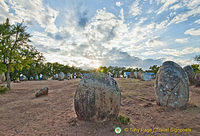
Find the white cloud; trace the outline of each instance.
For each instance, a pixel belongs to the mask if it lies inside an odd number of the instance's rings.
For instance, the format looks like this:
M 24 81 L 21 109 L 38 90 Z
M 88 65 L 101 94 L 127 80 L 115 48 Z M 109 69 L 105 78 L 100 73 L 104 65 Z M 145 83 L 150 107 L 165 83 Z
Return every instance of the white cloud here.
M 164 11 L 168 10 L 168 7 L 178 1 L 176 0 L 157 0 L 158 3 L 162 3 L 163 4 L 159 10 L 158 10 L 157 14 L 159 14 L 163 12 Z
M 120 2 L 116 2 L 116 6 L 120 7 L 121 5 L 121 3 Z
M 177 10 L 178 9 L 182 7 L 180 3 L 176 4 L 170 7 L 169 9 Z
M 53 32 L 53 33 L 57 32 L 57 29 L 54 23 L 56 18 L 59 12 L 53 9 L 48 6 L 45 6 L 41 0 L 33 0 L 35 1 L 27 0 L 13 0 L 9 2 L 11 6 L 14 10 L 16 15 L 22 22 L 23 19 L 25 23 L 34 24 L 34 21 L 37 21 L 41 26 L 42 27 L 48 32 Z M 19 21 L 18 19 L 17 21 Z
M 156 29 L 166 29 L 168 25 L 168 21 L 170 20 L 166 20 L 162 21 L 160 24 L 156 24 Z
M 195 23 L 200 24 L 200 19 L 198 20 L 196 20 Z
M 180 39 L 175 39 L 175 42 L 180 43 L 184 43 L 188 42 L 188 39 L 187 38 L 184 38 Z
M 200 3 L 200 0 L 184 0 L 183 2 L 184 6 L 188 8 L 189 9 L 194 9 L 198 7 Z
M 200 48 L 197 48 L 189 47 L 187 48 L 186 48 L 181 51 L 181 55 L 191 54 L 196 53 L 200 53 Z
M 146 43 L 147 48 L 148 47 L 155 48 L 161 47 L 161 48 L 166 45 L 166 43 L 157 39 L 149 39 Z
M 164 61 L 173 61 L 178 64 L 182 67 L 187 66 L 185 65 L 190 65 L 195 63 L 193 58 L 185 59 L 183 59 L 175 57 L 166 57 L 165 56 Z
M 139 25 L 143 23 L 144 23 L 144 20 L 145 22 L 148 18 L 143 17 L 141 18 L 140 18 L 139 22 L 135 25 Z
M 139 5 L 140 0 L 135 0 L 132 4 L 129 10 L 129 13 L 134 16 L 136 16 L 140 14 L 141 14 L 141 7 Z
M 184 50 L 170 49 L 164 49 L 158 52 L 159 54 L 163 54 L 168 55 L 177 56 L 178 58 L 178 56 L 191 54 L 198 53 L 200 52 L 200 48 L 186 47 L 188 48 L 182 49 Z
M 173 18 L 169 24 L 167 25 L 170 25 L 174 23 L 177 24 L 188 20 L 188 17 L 193 16 L 194 16 L 200 13 L 200 7 L 198 7 L 196 8 L 191 10 L 185 13 L 179 14 Z
M 195 36 L 200 36 L 200 29 L 190 28 L 192 29 L 188 29 L 187 32 L 186 30 L 184 34 L 187 34 Z

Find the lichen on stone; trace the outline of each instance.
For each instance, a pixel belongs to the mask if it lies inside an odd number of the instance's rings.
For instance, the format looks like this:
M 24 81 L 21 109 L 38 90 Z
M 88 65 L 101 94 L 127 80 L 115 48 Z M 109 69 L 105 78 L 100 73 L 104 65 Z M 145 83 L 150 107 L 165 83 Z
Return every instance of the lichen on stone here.
M 165 61 L 159 70 L 156 76 L 155 85 L 155 90 L 157 102 L 160 106 L 161 105 L 174 108 L 178 108 L 182 107 L 186 105 L 189 99 L 189 95 L 188 78 L 186 74 L 182 68 L 177 64 L 171 61 Z
M 116 81 L 112 78 L 102 73 L 89 73 L 80 81 L 74 97 L 74 105 L 76 113 L 78 118 L 84 120 L 98 121 L 109 120 L 115 119 L 118 115 L 120 108 L 121 97 L 121 93 L 117 85 Z

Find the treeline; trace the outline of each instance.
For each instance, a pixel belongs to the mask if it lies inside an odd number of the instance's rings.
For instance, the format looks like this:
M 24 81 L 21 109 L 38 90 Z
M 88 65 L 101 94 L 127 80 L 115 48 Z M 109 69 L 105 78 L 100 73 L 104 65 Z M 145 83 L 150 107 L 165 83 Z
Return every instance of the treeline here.
M 116 74 L 124 74 L 124 72 L 135 72 L 144 71 L 142 68 L 135 68 L 127 67 L 129 68 L 125 67 L 118 67 L 117 66 L 115 67 L 110 66 L 108 67 L 103 66 L 105 67 L 100 67 L 97 69 L 94 70 L 100 72 L 101 72 L 106 74 L 111 73 L 115 75 Z M 157 72 L 160 67 L 161 66 L 154 65 L 150 67 L 148 71 L 147 69 L 145 72 L 153 73 L 157 73 Z

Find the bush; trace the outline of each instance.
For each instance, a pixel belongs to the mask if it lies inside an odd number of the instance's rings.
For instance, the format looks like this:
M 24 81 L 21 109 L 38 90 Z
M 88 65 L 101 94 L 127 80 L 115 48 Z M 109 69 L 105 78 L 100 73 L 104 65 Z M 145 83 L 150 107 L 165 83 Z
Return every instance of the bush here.
M 6 88 L 8 87 L 2 86 L 0 88 L 0 94 L 4 93 L 10 89 Z
M 119 124 L 123 124 L 128 125 L 130 122 L 130 118 L 122 116 L 121 114 L 118 118 L 118 122 Z

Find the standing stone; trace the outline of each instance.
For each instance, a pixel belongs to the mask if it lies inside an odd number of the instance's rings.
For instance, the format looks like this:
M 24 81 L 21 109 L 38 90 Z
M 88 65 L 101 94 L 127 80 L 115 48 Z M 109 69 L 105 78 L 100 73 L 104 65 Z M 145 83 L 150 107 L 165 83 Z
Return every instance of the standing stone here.
M 35 80 L 39 80 L 39 76 L 37 74 L 35 77 Z
M 142 76 L 142 80 L 146 81 L 150 81 L 151 79 L 151 75 L 147 73 L 143 73 Z
M 59 76 L 57 75 L 59 74 L 55 74 L 54 76 L 53 74 L 53 79 L 56 80 L 57 80 Z
M 197 73 L 195 76 L 195 80 L 194 78 L 195 82 L 195 86 L 197 87 L 200 87 L 200 73 Z
M 25 75 L 21 75 L 19 79 L 21 80 L 19 81 L 27 81 L 28 80 L 26 76 Z
M 144 72 L 143 71 L 139 71 L 138 74 L 138 78 L 141 79 L 142 79 L 142 75 Z
M 195 73 L 193 69 L 190 65 L 184 67 L 183 68 L 187 75 L 189 80 L 189 84 L 192 85 L 194 84 Z
M 62 72 L 60 72 L 58 76 L 58 77 L 60 81 L 63 80 L 64 80 L 65 76 L 66 75 Z
M 121 93 L 115 80 L 111 77 L 102 73 L 89 73 L 80 81 L 74 97 L 74 104 L 76 113 L 78 118 L 82 120 L 89 121 L 99 121 L 112 120 L 117 118 L 120 108 L 121 97 Z
M 138 72 L 134 72 L 134 75 L 135 79 L 138 79 Z
M 155 85 L 155 89 L 157 104 L 169 107 L 176 108 L 184 107 L 187 103 L 189 99 L 189 95 L 188 78 L 184 70 L 177 64 L 172 61 L 167 61 L 163 63 L 163 64 L 160 68 L 156 76 Z
M 134 78 L 134 72 L 130 72 L 130 78 Z
M 66 75 L 68 80 L 72 79 L 71 78 L 71 74 L 70 73 L 66 73 L 68 74 Z

